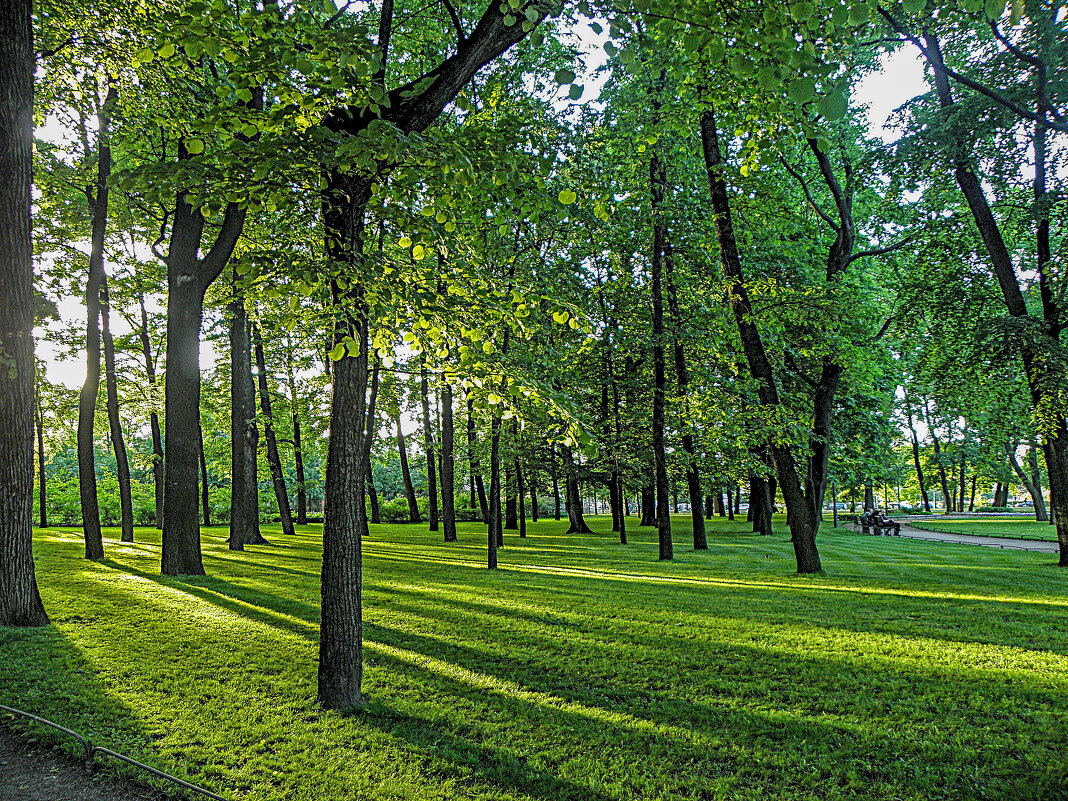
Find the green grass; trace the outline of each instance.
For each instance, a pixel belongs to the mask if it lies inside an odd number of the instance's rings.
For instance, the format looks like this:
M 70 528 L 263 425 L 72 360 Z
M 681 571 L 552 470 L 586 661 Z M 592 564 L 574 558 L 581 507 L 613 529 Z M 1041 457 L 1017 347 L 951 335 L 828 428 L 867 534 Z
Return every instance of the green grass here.
M 920 529 L 945 533 L 1008 538 L 1039 540 L 1051 542 L 1057 541 L 1055 528 L 1047 522 L 1035 522 L 1033 515 L 1025 517 L 999 517 L 955 519 L 951 518 L 944 519 L 938 518 L 921 520 L 907 519 L 907 524 Z
M 222 528 L 205 531 L 206 579 L 160 578 L 158 534 L 140 529 L 132 546 L 108 530 L 105 562 L 84 561 L 78 533 L 54 529 L 36 533 L 37 575 L 54 626 L 36 630 L 0 629 L 0 701 L 39 713 L 91 735 L 93 740 L 194 780 L 228 797 L 272 801 L 310 799 L 583 799 L 1068 799 L 1068 577 L 1048 555 L 829 533 L 820 535 L 825 576 L 798 577 L 786 537 L 759 538 L 738 525 L 717 521 L 707 554 L 692 552 L 681 516 L 674 563 L 658 563 L 654 532 L 631 526 L 631 545 L 620 547 L 602 515 L 593 536 L 564 535 L 565 523 L 539 522 L 524 542 L 508 531 L 498 572 L 484 570 L 485 537 L 479 525 L 460 525 L 460 542 L 446 545 L 419 526 L 376 526 L 365 548 L 366 709 L 352 714 L 319 711 L 314 705 L 321 531 L 309 527 L 290 540 L 268 530 L 274 544 L 231 555 Z

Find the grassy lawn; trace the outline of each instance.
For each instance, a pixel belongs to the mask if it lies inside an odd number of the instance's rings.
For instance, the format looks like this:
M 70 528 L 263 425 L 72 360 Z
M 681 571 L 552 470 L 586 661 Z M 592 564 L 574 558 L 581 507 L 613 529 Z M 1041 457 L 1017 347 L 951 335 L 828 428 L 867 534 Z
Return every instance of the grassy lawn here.
M 160 578 L 158 534 L 140 529 L 132 546 L 106 530 L 106 561 L 84 561 L 78 532 L 52 529 L 36 533 L 37 575 L 54 626 L 37 630 L 0 629 L 0 702 L 39 713 L 91 735 L 93 740 L 203 784 L 227 797 L 272 801 L 310 799 L 583 799 L 1068 799 L 1068 576 L 1046 555 L 828 532 L 820 538 L 826 577 L 797 577 L 786 537 L 760 538 L 739 525 L 716 521 L 707 554 L 690 550 L 685 517 L 679 517 L 675 562 L 658 564 L 654 530 L 630 528 L 631 545 L 619 546 L 602 515 L 594 536 L 565 535 L 566 522 L 534 524 L 526 541 L 507 531 L 498 572 L 484 570 L 485 538 L 481 525 L 461 524 L 459 543 L 446 545 L 422 527 L 376 526 L 365 548 L 366 710 L 349 715 L 319 711 L 314 705 L 321 531 L 310 526 L 289 540 L 268 529 L 273 544 L 231 555 L 222 529 L 205 530 L 206 579 Z
M 1056 532 L 1053 526 L 1045 522 L 1036 522 L 1033 515 L 1024 516 L 954 519 L 935 519 L 917 520 L 910 518 L 901 520 L 914 528 L 946 533 L 999 537 L 1017 539 L 1029 539 L 1056 542 Z

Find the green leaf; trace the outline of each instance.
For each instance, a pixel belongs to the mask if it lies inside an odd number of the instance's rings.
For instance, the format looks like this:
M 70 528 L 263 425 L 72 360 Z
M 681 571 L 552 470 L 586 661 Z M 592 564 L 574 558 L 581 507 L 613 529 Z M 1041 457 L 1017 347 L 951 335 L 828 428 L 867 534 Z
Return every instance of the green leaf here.
M 569 95 L 570 100 L 579 100 L 583 94 L 584 88 L 581 84 L 572 84 L 570 88 Z
M 329 353 L 329 358 L 333 361 L 338 361 L 346 354 L 346 348 L 344 343 L 339 343 L 334 346 Z
M 573 83 L 575 79 L 576 75 L 574 71 L 567 69 L 560 69 L 555 72 L 554 77 L 555 81 L 560 85 Z
M 558 195 L 559 202 L 564 205 L 569 205 L 573 203 L 577 200 L 577 194 L 569 189 L 563 189 Z
M 205 146 L 203 140 L 199 139 L 189 139 L 185 144 L 187 152 L 192 155 L 203 153 Z
M 830 94 L 819 99 L 816 105 L 817 110 L 820 115 L 830 120 L 836 120 L 845 117 L 848 109 L 848 104 L 844 92 L 836 90 Z

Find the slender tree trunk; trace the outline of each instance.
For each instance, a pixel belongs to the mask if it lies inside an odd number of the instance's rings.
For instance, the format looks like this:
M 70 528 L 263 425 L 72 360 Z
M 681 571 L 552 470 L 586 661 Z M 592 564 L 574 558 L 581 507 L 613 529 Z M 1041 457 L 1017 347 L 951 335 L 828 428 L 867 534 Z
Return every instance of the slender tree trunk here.
M 487 564 L 488 569 L 497 569 L 497 551 L 498 545 L 503 539 L 503 533 L 501 529 L 501 494 L 500 471 L 500 453 L 499 449 L 501 418 L 493 414 L 491 421 L 490 487 L 489 498 L 488 547 Z
M 505 498 L 505 515 L 504 530 L 517 530 L 518 526 L 517 505 L 515 487 L 515 477 L 513 467 L 509 465 L 505 467 L 505 478 L 504 482 Z
M 212 524 L 210 508 L 209 480 L 205 454 L 202 428 L 198 428 L 199 451 L 198 462 L 200 473 L 199 482 L 201 502 L 202 518 L 202 525 L 209 528 Z
M 476 455 L 476 430 L 473 411 L 473 401 L 468 390 L 467 405 L 467 423 L 468 455 L 472 478 L 473 486 L 477 492 L 478 502 L 483 522 L 488 525 L 490 521 L 490 513 L 483 478 L 481 472 L 481 464 Z M 472 509 L 475 502 L 474 494 L 472 494 Z
M 666 189 L 666 167 L 661 161 L 658 153 L 654 152 L 649 164 L 649 180 L 653 218 L 653 239 L 651 257 L 652 329 L 652 355 L 654 379 L 651 427 L 656 505 L 655 523 L 658 533 L 659 560 L 673 559 L 673 545 L 668 501 L 669 495 L 665 440 L 666 377 L 664 343 L 663 284 L 663 264 L 665 252 L 670 246 L 667 240 L 666 224 L 663 218 Z M 653 101 L 654 115 L 659 116 L 660 99 L 656 94 Z M 659 83 L 663 84 L 663 71 Z
M 725 162 L 720 149 L 713 110 L 709 108 L 701 115 L 701 135 L 723 268 L 730 282 L 731 305 L 749 369 L 758 386 L 757 392 L 761 405 L 770 408 L 778 407 L 779 403 L 775 379 L 754 319 L 731 221 L 729 197 L 722 171 Z M 818 527 L 818 519 L 803 491 L 792 453 L 787 445 L 772 443 L 770 448 L 788 511 L 788 516 L 798 573 L 823 572 L 815 540 Z
M 298 411 L 298 397 L 297 388 L 291 355 L 291 346 L 287 351 L 287 358 L 286 362 L 288 383 L 290 391 L 292 418 L 294 459 L 297 478 L 296 494 L 297 512 L 296 523 L 300 525 L 307 525 L 307 499 L 306 478 L 303 459 L 300 418 Z
M 442 431 L 441 438 L 441 470 L 442 518 L 444 541 L 453 542 L 457 540 L 455 509 L 455 467 L 454 444 L 455 431 L 452 387 L 442 375 L 441 398 Z
M 551 460 L 551 475 L 554 503 L 554 520 L 558 522 L 561 518 L 561 501 L 559 489 L 558 474 L 558 467 L 555 444 L 550 446 Z
M 253 544 L 260 540 L 257 469 L 257 452 L 258 432 L 256 422 L 255 391 L 251 368 L 251 345 L 243 292 L 238 289 L 236 269 L 233 269 L 231 283 L 231 300 L 227 307 L 230 351 L 231 426 L 231 494 L 230 507 L 229 550 L 243 551 L 246 544 Z
M 43 529 L 48 528 L 47 505 L 47 478 L 45 468 L 45 452 L 44 448 L 43 415 L 40 393 L 40 377 L 35 370 L 34 393 L 34 421 L 36 430 L 37 442 L 38 474 L 39 508 L 39 526 Z
M 101 341 L 99 324 L 100 312 L 100 291 L 104 276 L 103 252 L 106 234 L 108 210 L 108 179 L 111 169 L 111 155 L 107 137 L 107 116 L 102 112 L 99 116 L 100 133 L 98 143 L 98 158 L 95 185 L 86 190 L 92 215 L 92 232 L 86 295 L 87 318 L 86 341 L 87 373 L 79 398 L 79 413 L 77 433 L 77 445 L 80 493 L 86 558 L 93 559 L 103 558 L 104 554 L 100 521 L 94 447 L 94 426 L 100 379 Z
M 978 476 L 977 472 L 972 474 L 969 508 L 969 512 L 973 512 L 975 507 L 976 485 Z
M 268 462 L 283 535 L 290 536 L 295 534 L 288 494 L 274 430 L 273 415 L 273 407 L 270 396 L 262 337 L 259 327 L 255 326 L 253 330 L 260 408 L 262 414 Z
M 133 542 L 133 508 L 130 467 L 119 415 L 114 341 L 110 329 L 110 314 L 109 297 L 106 278 L 102 279 L 100 290 L 101 303 L 100 307 L 102 338 L 104 352 L 107 407 L 110 436 L 116 460 L 116 475 L 119 489 L 121 528 L 121 542 Z
M 944 463 L 940 441 L 934 430 L 926 398 L 923 405 L 924 409 L 925 419 L 932 438 L 936 463 L 938 464 L 940 480 L 944 499 L 945 513 L 953 512 L 953 498 L 949 490 L 949 485 Z
M 534 523 L 538 522 L 539 518 L 538 501 L 536 489 L 536 484 L 533 471 L 529 477 L 529 485 L 531 509 L 531 522 Z
M 1038 450 L 1032 441 L 1029 447 L 1028 456 L 1028 461 L 1031 472 L 1032 482 L 1035 488 L 1035 494 L 1033 500 L 1036 518 L 1036 522 L 1048 522 L 1049 518 L 1042 492 L 1041 476 L 1037 458 L 1037 454 Z
M 434 439 L 434 434 L 430 412 L 428 374 L 424 355 L 422 359 L 420 388 L 423 416 L 424 440 L 427 464 L 428 484 L 428 514 L 430 531 L 438 531 L 439 514 L 438 509 L 436 463 Z
M 138 295 L 140 314 L 140 325 L 138 333 L 141 344 L 152 401 L 152 410 L 150 414 L 150 428 L 153 453 L 152 464 L 154 487 L 155 525 L 158 530 L 163 528 L 164 475 L 164 462 L 163 443 L 158 414 L 155 409 L 157 380 L 143 290 L 138 286 Z
M 33 39 L 32 3 L 28 0 L 8 0 L 0 5 L 0 144 L 0 173 L 5 183 L 0 195 L 0 351 L 7 360 L 0 386 L 0 626 L 36 626 L 49 624 L 37 587 L 32 550 L 33 500 L 33 391 L 35 370 L 33 343 L 34 310 L 31 211 L 34 70 L 36 62 Z
M 924 511 L 929 514 L 931 509 L 920 458 L 920 450 L 918 438 L 913 421 L 912 412 L 907 392 L 904 396 L 906 411 L 907 422 L 911 435 L 913 459 L 918 482 L 923 504 Z
M 518 459 L 515 460 L 515 467 L 517 487 L 519 525 L 519 535 L 522 539 L 526 537 L 526 521 L 525 494 L 524 477 L 522 469 Z
M 409 523 L 416 524 L 422 522 L 416 495 L 411 477 L 404 436 L 401 427 L 399 414 L 393 419 L 397 432 L 397 444 L 401 467 L 402 477 L 409 510 Z
M 1010 446 L 1006 448 L 1009 463 L 1016 475 L 1024 485 L 1032 500 L 1035 507 L 1036 521 L 1045 522 L 1048 518 L 1043 497 L 1041 493 L 1041 486 L 1034 482 L 1035 475 L 1028 476 L 1016 458 L 1015 449 Z M 1037 461 L 1032 448 L 1032 453 L 1028 455 Z
M 374 360 L 370 384 L 370 390 L 367 403 L 367 421 L 364 439 L 364 468 L 366 480 L 366 486 L 370 504 L 371 516 L 370 523 L 380 524 L 380 513 L 378 497 L 373 481 L 373 468 L 371 454 L 378 432 L 378 426 L 376 410 L 377 399 L 379 391 L 380 372 L 381 364 L 377 356 L 373 356 Z

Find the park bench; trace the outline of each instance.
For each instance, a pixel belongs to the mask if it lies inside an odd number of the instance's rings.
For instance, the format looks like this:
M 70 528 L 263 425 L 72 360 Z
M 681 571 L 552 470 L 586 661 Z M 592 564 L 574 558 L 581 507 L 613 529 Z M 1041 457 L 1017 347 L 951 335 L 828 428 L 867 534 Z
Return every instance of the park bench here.
M 865 522 L 863 515 L 854 515 L 849 520 L 849 525 L 854 533 L 864 533 L 868 534 L 873 533 L 870 529 L 874 529 L 874 535 L 883 534 L 887 535 L 900 536 L 900 524 L 894 521 L 882 524 L 877 524 L 873 522 Z

